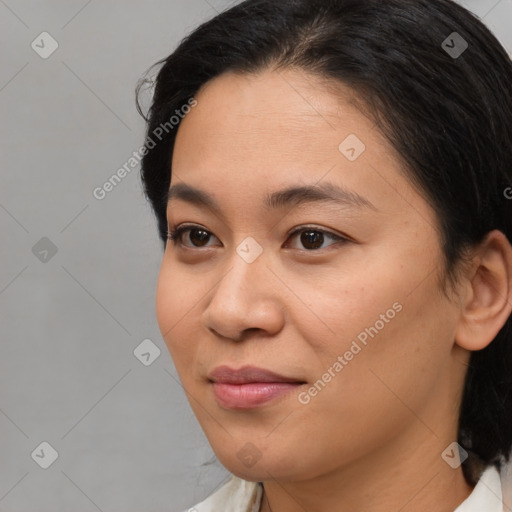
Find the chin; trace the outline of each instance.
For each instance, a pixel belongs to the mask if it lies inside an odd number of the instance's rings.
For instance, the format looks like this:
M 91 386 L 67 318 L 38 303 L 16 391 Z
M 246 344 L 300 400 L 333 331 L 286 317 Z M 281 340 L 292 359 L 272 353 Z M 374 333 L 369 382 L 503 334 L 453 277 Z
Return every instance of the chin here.
M 269 447 L 268 451 L 272 456 L 267 455 L 256 449 L 252 442 L 248 442 L 234 453 L 216 453 L 219 460 L 226 469 L 238 477 L 248 481 L 252 481 L 256 482 L 277 479 L 285 481 L 298 478 L 297 469 L 298 460 L 294 457 L 290 457 L 278 452 L 275 448 Z

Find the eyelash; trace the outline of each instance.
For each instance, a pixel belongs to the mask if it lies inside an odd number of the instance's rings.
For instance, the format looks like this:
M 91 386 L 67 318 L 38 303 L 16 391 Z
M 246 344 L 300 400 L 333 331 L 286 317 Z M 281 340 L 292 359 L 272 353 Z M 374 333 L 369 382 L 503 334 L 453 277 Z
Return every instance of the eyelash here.
M 204 231 L 210 235 L 214 235 L 211 232 L 198 225 L 183 225 L 178 227 L 174 226 L 167 234 L 167 239 L 171 241 L 175 245 L 183 245 L 180 241 L 181 235 L 186 232 L 196 229 Z M 302 226 L 288 234 L 288 238 L 292 237 L 303 232 L 312 232 L 321 233 L 330 237 L 336 241 L 336 243 L 346 243 L 350 241 L 349 239 L 321 229 L 311 226 Z M 303 249 L 303 251 L 312 252 L 320 251 L 323 249 Z M 201 247 L 192 247 L 184 246 L 189 249 L 201 249 Z

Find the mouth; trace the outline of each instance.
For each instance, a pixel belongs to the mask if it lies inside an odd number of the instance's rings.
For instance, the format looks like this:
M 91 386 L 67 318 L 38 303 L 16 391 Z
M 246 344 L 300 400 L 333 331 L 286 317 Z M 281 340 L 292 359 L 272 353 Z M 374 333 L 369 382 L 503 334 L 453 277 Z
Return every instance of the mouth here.
M 212 387 L 215 398 L 221 407 L 232 409 L 248 409 L 264 405 L 306 384 L 303 379 L 281 375 L 272 371 L 252 366 L 245 366 L 236 370 L 226 366 L 218 366 L 207 377 Z

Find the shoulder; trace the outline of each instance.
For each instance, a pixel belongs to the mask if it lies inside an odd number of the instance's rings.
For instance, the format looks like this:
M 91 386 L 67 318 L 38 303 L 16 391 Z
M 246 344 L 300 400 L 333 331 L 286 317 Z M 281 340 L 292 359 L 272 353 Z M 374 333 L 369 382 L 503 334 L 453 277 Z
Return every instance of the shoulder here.
M 262 492 L 262 485 L 256 482 L 249 482 L 232 475 L 230 479 L 216 491 L 210 495 L 204 500 L 183 512 L 217 512 L 221 510 L 224 512 L 258 512 L 260 507 Z

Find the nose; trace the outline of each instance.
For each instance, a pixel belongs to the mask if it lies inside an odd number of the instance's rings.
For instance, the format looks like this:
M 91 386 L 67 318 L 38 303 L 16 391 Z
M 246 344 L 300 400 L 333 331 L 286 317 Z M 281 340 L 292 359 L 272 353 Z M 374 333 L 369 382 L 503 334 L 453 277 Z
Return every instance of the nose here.
M 265 259 L 261 256 L 251 263 L 245 261 L 235 253 L 228 269 L 213 288 L 211 298 L 202 314 L 202 322 L 207 328 L 218 336 L 241 342 L 250 332 L 261 331 L 267 336 L 277 334 L 284 326 L 284 309 L 279 292 L 279 283 L 276 283 L 272 272 L 267 268 Z

